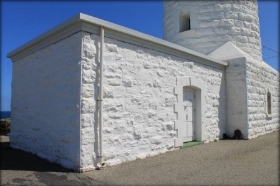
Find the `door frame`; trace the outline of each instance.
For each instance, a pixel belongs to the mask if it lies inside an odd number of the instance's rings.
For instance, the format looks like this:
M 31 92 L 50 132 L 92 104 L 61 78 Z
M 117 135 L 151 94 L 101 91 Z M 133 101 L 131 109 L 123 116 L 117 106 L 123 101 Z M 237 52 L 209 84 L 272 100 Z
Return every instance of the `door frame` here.
M 183 129 L 185 135 L 183 135 L 183 142 L 193 141 L 196 140 L 196 133 L 195 131 L 196 127 L 196 112 L 194 111 L 196 108 L 196 103 L 195 105 L 196 99 L 195 95 L 196 89 L 193 88 L 189 86 L 183 86 L 183 109 L 185 117 L 184 120 L 186 125 L 182 127 L 187 127 Z M 192 98 L 191 99 L 193 100 L 191 106 L 191 112 L 189 112 L 190 108 L 190 106 L 186 106 L 184 102 L 185 101 L 186 101 L 184 97 L 188 95 L 188 94 L 191 95 Z M 188 114 L 192 115 L 191 118 L 192 118 L 190 122 Z M 191 135 L 189 137 L 190 132 L 191 132 Z M 190 128 L 192 130 L 190 131 L 189 130 Z M 195 135 L 194 136 L 194 131 L 195 133 Z M 191 127 L 189 126 L 192 125 Z M 186 88 L 186 92 L 185 90 Z
M 177 77 L 176 80 L 177 80 L 175 89 L 175 93 L 177 96 L 177 102 L 174 107 L 174 112 L 177 113 L 177 119 L 175 122 L 175 130 L 177 130 L 177 137 L 174 142 L 176 147 L 182 146 L 184 141 L 183 140 L 183 125 L 186 125 L 185 121 L 184 117 L 185 118 L 183 110 L 183 87 L 187 86 L 188 87 L 193 88 L 195 91 L 195 98 L 196 96 L 195 105 L 196 111 L 195 118 L 196 132 L 195 139 L 198 141 L 204 141 L 206 140 L 205 131 L 205 83 L 195 77 L 189 76 L 186 76 L 182 77 Z

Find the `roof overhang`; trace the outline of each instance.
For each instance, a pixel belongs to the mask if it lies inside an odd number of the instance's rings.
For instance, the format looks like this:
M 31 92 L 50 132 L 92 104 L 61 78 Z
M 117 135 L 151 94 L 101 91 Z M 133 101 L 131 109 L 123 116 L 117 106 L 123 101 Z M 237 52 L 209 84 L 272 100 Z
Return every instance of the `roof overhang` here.
M 131 43 L 139 46 L 161 51 L 178 57 L 182 57 L 187 58 L 191 60 L 221 69 L 223 69 L 229 64 L 221 60 L 212 58 L 208 56 L 194 51 L 170 42 L 148 35 L 125 27 L 106 21 L 87 15 L 80 13 L 71 18 L 25 44 L 9 53 L 7 57 L 15 61 L 50 45 L 76 33 L 82 31 L 93 33 L 99 35 L 99 31 L 101 26 L 102 26 L 106 29 L 105 33 L 105 37 L 111 38 Z

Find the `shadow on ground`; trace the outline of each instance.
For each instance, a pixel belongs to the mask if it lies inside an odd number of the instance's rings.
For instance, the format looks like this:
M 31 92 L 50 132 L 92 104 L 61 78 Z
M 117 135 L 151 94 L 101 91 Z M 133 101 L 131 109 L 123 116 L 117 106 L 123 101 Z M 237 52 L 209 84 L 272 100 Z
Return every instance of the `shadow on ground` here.
M 12 149 L 10 146 L 10 142 L 0 142 L 0 147 L 1 151 L 0 152 L 1 162 L 0 166 L 1 170 L 23 170 L 27 171 L 48 172 L 73 172 L 72 170 L 64 168 L 57 164 L 53 163 L 50 162 L 41 158 L 36 155 L 20 150 L 16 149 Z

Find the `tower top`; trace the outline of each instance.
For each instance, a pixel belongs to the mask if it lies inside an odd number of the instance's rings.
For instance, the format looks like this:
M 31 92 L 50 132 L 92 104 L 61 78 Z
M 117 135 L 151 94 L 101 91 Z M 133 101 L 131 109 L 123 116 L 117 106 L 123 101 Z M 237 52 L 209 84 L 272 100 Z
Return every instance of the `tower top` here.
M 261 46 L 257 0 L 248 1 L 246 0 L 224 0 L 210 1 L 188 0 L 183 1 L 164 1 L 164 39 L 166 40 L 193 50 L 207 55 L 224 44 L 229 41 L 248 54 L 252 57 L 257 59 L 262 60 Z

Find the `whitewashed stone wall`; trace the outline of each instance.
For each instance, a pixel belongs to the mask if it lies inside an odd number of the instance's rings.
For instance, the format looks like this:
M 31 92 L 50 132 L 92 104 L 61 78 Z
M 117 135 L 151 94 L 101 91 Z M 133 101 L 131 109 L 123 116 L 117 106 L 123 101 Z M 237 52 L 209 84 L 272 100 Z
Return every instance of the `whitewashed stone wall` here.
M 77 33 L 56 43 L 29 55 L 13 63 L 12 98 L 11 108 L 12 110 L 12 118 L 10 138 L 11 147 L 20 149 L 31 152 L 41 157 L 58 163 L 68 168 L 78 169 L 80 162 L 80 84 L 81 70 L 80 66 L 81 50 L 81 33 Z
M 197 63 L 200 61 L 192 61 L 185 58 L 173 56 L 157 49 L 153 49 L 106 37 L 105 41 L 104 62 L 104 109 L 103 113 L 104 121 L 104 160 L 110 165 L 147 157 L 175 149 L 173 144 L 178 135 L 173 123 L 177 120 L 177 115 L 174 111 L 174 105 L 178 102 L 174 91 L 177 77 L 190 76 L 195 77 L 204 83 L 205 91 L 205 129 L 206 142 L 221 138 L 223 133 L 233 132 L 236 127 L 242 130 L 245 138 L 253 138 L 279 128 L 279 73 L 261 62 L 246 56 L 236 59 L 230 59 L 226 71 Z M 94 169 L 97 164 L 98 142 L 98 107 L 97 103 L 99 86 L 99 72 L 100 36 L 84 32 L 79 32 L 13 63 L 12 102 L 12 122 L 10 138 L 12 147 L 32 152 L 39 156 L 72 169 L 84 171 Z M 272 93 L 272 118 L 266 116 L 264 101 L 267 88 Z
M 253 138 L 279 129 L 280 123 L 279 117 L 280 109 L 280 91 L 279 87 L 280 83 L 280 77 L 278 72 L 263 62 L 261 63 L 257 63 L 248 57 L 246 65 L 247 72 L 246 77 L 247 77 L 248 105 L 248 120 L 249 134 L 249 138 Z M 266 93 L 268 89 L 271 93 L 272 99 L 272 107 L 271 105 L 272 110 L 271 117 L 267 117 L 266 110 L 266 103 L 265 105 L 266 97 Z
M 212 141 L 219 138 L 225 129 L 226 118 L 225 107 L 225 82 L 223 70 L 218 69 L 196 63 L 192 61 L 166 54 L 162 52 L 147 48 L 112 39 L 105 38 L 104 65 L 104 109 L 103 113 L 104 119 L 104 160 L 108 165 L 112 165 L 127 161 L 148 157 L 174 149 L 174 139 L 178 136 L 174 127 L 174 122 L 177 118 L 174 112 L 174 106 L 177 100 L 174 91 L 177 76 L 194 76 L 205 83 L 206 90 L 206 120 L 205 120 L 207 141 Z M 95 35 L 83 34 L 83 52 L 94 51 L 98 50 L 98 41 L 100 36 Z M 88 160 L 84 164 L 85 167 L 90 167 L 92 162 L 92 157 L 97 157 L 94 153 L 87 151 L 83 156 Z M 93 61 L 91 56 L 84 55 L 83 60 L 94 64 L 98 64 L 98 57 Z M 82 149 L 89 150 L 90 143 L 86 144 L 83 143 Z M 85 136 L 81 138 L 96 144 L 94 139 L 87 140 Z M 95 68 L 88 68 L 92 73 L 96 74 Z M 92 76 L 89 79 L 95 80 L 96 76 Z M 94 119 L 94 126 L 98 122 Z M 89 47 L 88 43 L 94 44 Z M 88 92 L 93 91 L 88 88 Z
M 246 76 L 246 56 L 240 58 L 232 59 L 227 60 L 228 66 L 226 69 L 226 111 L 227 117 L 226 134 L 233 138 L 235 130 L 240 130 L 243 134 L 242 138 L 248 139 L 248 122 L 247 99 Z
M 164 2 L 164 39 L 177 44 L 205 54 L 208 54 L 228 41 L 230 41 L 242 50 L 254 58 L 262 60 L 260 35 L 257 0 L 241 0 L 233 1 L 229 0 L 207 1 L 188 0 L 182 1 L 168 1 L 168 0 Z M 190 12 L 191 30 L 182 32 L 179 32 L 179 16 L 181 12 Z
M 98 144 L 98 127 L 98 104 L 96 100 L 98 99 L 98 86 L 99 74 L 98 69 L 99 61 L 98 48 L 99 50 L 98 41 L 99 37 L 96 37 L 96 35 L 91 35 L 83 31 L 81 40 L 82 44 L 82 57 L 81 66 L 82 70 L 81 89 L 81 136 L 81 164 L 80 171 L 86 171 L 92 169 L 96 166 L 97 162 Z

